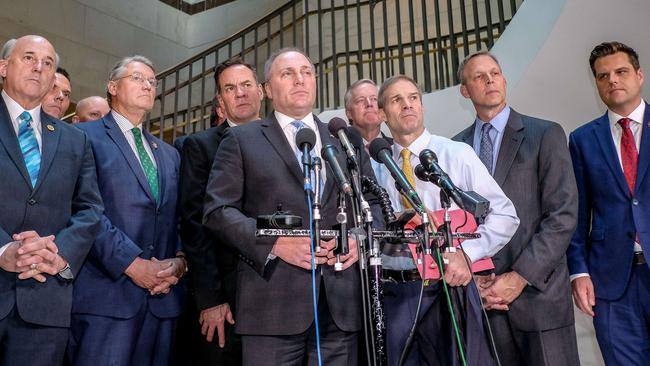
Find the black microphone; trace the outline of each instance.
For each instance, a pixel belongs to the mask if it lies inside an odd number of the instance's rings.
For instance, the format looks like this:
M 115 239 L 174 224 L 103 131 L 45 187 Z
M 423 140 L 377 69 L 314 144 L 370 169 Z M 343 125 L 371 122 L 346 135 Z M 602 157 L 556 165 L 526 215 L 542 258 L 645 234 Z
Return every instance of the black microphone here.
M 338 117 L 333 117 L 328 124 L 328 128 L 330 133 L 338 137 L 348 158 L 356 164 L 358 162 L 354 148 L 350 142 L 346 133 L 347 127 L 347 123 L 342 119 Z
M 301 128 L 297 133 L 295 138 L 296 146 L 301 150 L 302 154 L 302 160 L 304 180 L 305 184 L 311 184 L 310 173 L 311 157 L 309 152 L 310 152 L 315 144 L 316 140 L 316 136 L 313 130 L 309 128 Z
M 438 164 L 438 160 L 436 154 L 432 151 L 428 149 L 423 149 L 419 155 L 419 159 L 424 170 L 430 174 L 427 180 L 442 188 L 446 193 L 459 207 L 464 208 L 463 201 L 460 194 L 461 190 L 455 186 L 447 174 Z M 426 180 L 419 177 L 418 172 L 417 173 L 418 168 L 416 166 L 416 175 L 422 180 Z
M 399 190 L 404 194 L 420 209 L 424 207 L 423 203 L 413 187 L 408 181 L 401 169 L 396 163 L 392 157 L 390 144 L 384 138 L 376 138 L 371 143 L 369 147 L 370 153 L 373 159 L 384 164 L 387 168 L 394 179 Z
M 326 144 L 321 150 L 321 154 L 322 158 L 326 160 L 335 179 L 340 190 L 346 194 L 352 194 L 352 188 L 348 179 L 345 175 L 336 157 L 338 153 L 337 149 L 334 145 L 330 144 Z

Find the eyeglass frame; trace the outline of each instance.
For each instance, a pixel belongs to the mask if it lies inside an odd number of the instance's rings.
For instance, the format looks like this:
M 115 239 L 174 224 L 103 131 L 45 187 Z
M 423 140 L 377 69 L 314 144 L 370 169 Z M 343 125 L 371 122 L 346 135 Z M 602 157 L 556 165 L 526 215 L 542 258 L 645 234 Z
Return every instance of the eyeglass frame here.
M 132 80 L 144 85 L 145 81 L 149 83 L 149 84 L 153 89 L 157 88 L 158 83 L 156 78 L 155 77 L 151 78 L 145 78 L 143 74 L 137 71 L 134 72 L 114 79 L 110 81 L 112 81 L 116 82 L 120 80 L 128 77 Z

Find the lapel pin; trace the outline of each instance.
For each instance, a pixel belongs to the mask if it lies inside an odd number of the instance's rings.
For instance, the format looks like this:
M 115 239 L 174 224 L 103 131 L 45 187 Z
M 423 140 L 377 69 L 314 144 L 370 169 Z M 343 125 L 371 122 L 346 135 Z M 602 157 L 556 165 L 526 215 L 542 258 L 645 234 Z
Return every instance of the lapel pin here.
M 158 149 L 158 146 L 156 142 L 152 142 L 152 145 L 153 149 Z
M 647 122 L 648 127 L 650 127 L 650 121 Z
M 47 124 L 46 127 L 49 131 L 54 131 L 55 129 L 53 125 L 49 124 Z

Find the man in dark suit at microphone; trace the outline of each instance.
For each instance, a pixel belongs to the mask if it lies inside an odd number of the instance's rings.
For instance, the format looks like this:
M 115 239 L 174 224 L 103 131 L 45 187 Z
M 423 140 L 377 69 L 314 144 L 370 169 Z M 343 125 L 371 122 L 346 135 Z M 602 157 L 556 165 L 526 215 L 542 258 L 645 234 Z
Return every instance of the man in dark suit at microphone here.
M 307 56 L 298 49 L 283 49 L 272 54 L 265 64 L 266 95 L 272 100 L 274 111 L 268 118 L 231 129 L 226 133 L 218 150 L 207 187 L 204 223 L 222 242 L 231 245 L 241 253 L 238 268 L 237 288 L 236 331 L 242 335 L 243 365 L 299 365 L 303 362 L 315 364 L 317 356 L 317 324 L 320 332 L 320 343 L 323 365 L 355 365 L 357 361 L 357 333 L 361 329 L 360 284 L 357 263 L 358 257 L 356 243 L 350 240 L 350 253 L 341 257 L 342 271 L 336 272 L 332 266 L 335 262 L 334 241 L 317 243 L 321 250 L 315 254 L 315 290 L 317 294 L 318 324 L 315 323 L 312 289 L 312 263 L 309 237 L 256 237 L 256 216 L 274 213 L 278 205 L 303 219 L 303 229 L 309 226 L 310 214 L 303 189 L 303 173 L 300 161 L 301 155 L 294 139 L 300 129 L 308 128 L 317 133 L 312 155 L 319 156 L 321 147 L 332 144 L 342 149 L 337 140 L 327 132 L 327 128 L 312 113 L 316 95 L 316 82 L 313 65 Z M 337 193 L 331 171 L 324 173 L 324 188 L 321 201 L 322 228 L 331 228 L 335 221 L 337 206 Z M 373 174 L 367 163 L 363 168 L 363 174 Z M 373 206 L 376 217 L 380 215 L 378 207 Z M 340 165 L 345 163 L 343 156 L 339 154 Z

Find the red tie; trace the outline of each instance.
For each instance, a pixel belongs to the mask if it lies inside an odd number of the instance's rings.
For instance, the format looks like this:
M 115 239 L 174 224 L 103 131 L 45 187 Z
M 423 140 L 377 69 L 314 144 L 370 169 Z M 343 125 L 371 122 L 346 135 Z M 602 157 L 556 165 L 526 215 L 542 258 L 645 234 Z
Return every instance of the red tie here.
M 626 118 L 623 118 L 618 121 L 622 128 L 622 133 L 620 151 L 624 174 L 631 193 L 634 194 L 634 190 L 636 178 L 637 168 L 638 153 L 633 135 L 629 127 L 630 119 Z

